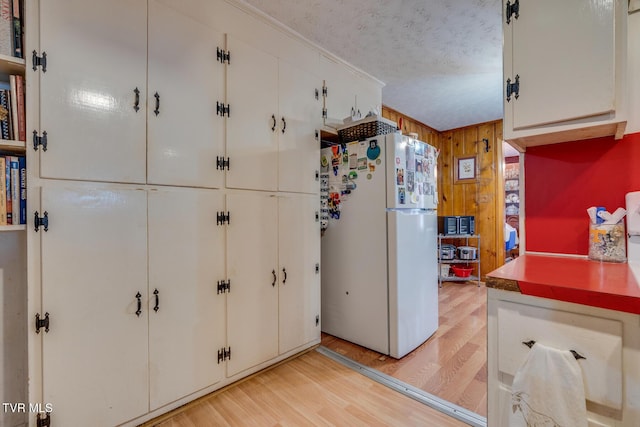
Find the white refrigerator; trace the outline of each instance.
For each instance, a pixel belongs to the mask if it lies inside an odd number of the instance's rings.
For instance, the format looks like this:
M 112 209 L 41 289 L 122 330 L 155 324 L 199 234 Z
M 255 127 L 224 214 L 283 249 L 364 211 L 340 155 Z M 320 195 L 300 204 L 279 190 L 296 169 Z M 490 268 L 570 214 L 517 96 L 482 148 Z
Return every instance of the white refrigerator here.
M 322 213 L 329 218 L 323 226 L 321 269 L 322 331 L 395 358 L 401 358 L 424 342 L 438 329 L 437 235 L 436 207 L 438 199 L 436 169 L 437 149 L 423 142 L 395 133 L 321 150 L 323 188 Z

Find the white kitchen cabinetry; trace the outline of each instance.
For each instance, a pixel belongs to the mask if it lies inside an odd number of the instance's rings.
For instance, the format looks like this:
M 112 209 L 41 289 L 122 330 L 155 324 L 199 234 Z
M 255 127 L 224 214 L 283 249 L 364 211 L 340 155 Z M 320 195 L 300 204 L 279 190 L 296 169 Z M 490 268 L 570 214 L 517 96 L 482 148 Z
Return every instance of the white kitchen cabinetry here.
M 603 426 L 635 426 L 640 416 L 640 409 L 636 405 L 640 372 L 637 350 L 640 340 L 640 326 L 636 315 L 523 295 L 517 292 L 496 290 L 491 287 L 488 291 L 488 425 L 508 427 L 508 414 L 512 410 L 511 397 L 511 387 L 515 373 L 525 360 L 530 349 L 522 343 L 532 340 L 545 345 L 563 350 L 573 350 L 585 358 L 578 361 L 584 381 L 590 427 Z
M 231 352 L 231 356 L 227 363 L 227 375 L 231 376 L 278 355 L 278 236 L 277 199 L 276 195 L 254 192 L 227 194 L 227 207 L 230 217 L 227 232 L 227 271 L 230 288 L 227 298 L 227 342 Z
M 216 60 L 216 48 L 223 43 L 222 34 L 153 0 L 146 2 L 105 1 L 91 2 L 54 0 L 40 3 L 40 52 L 45 52 L 48 59 L 46 72 L 39 71 L 41 94 L 41 111 L 39 135 L 47 135 L 47 150 L 40 149 L 40 177 L 100 181 L 167 184 L 209 187 L 222 187 L 223 175 L 216 169 L 216 157 L 223 155 L 223 119 L 216 116 L 216 101 L 224 101 L 224 66 Z M 147 40 L 147 18 L 149 35 Z
M 324 97 L 325 125 L 334 127 L 342 125 L 344 119 L 353 115 L 364 117 L 373 108 L 377 108 L 378 113 L 381 114 L 381 84 L 367 77 L 360 75 L 331 58 L 321 55 L 320 68 L 325 81 L 323 89 Z
M 320 78 L 232 36 L 227 36 L 227 46 L 231 56 L 227 77 L 229 116 L 227 120 L 227 153 L 231 163 L 227 176 L 227 187 L 234 188 L 315 193 L 319 192 L 319 182 L 315 174 L 320 147 L 319 139 L 316 135 L 316 130 L 321 123 L 321 104 L 320 95 L 316 96 L 316 89 L 320 91 Z
M 279 197 L 278 231 L 279 235 L 279 353 L 281 354 L 320 338 L 320 276 L 319 271 L 320 247 L 319 201 L 317 196 L 303 195 L 288 195 Z
M 209 26 L 180 14 L 170 7 L 154 1 L 149 2 L 148 80 L 146 116 L 148 121 L 148 183 L 197 187 L 219 188 L 223 186 L 224 173 L 216 168 L 216 159 L 224 155 L 224 119 L 217 111 L 217 106 L 224 102 L 224 66 L 217 58 L 217 49 L 224 47 L 224 34 Z
M 150 399 L 150 410 L 155 409 L 220 381 L 224 374 L 224 365 L 217 362 L 217 352 L 225 346 L 225 294 L 218 293 L 216 284 L 225 279 L 225 228 L 217 223 L 217 213 L 224 211 L 224 195 L 218 190 L 161 188 L 150 190 L 148 194 L 149 262 L 149 284 L 148 291 Z
M 116 425 L 148 412 L 148 318 L 147 303 L 147 213 L 146 192 L 142 190 L 117 188 L 98 188 L 68 184 L 41 188 L 40 217 L 45 210 L 48 215 L 48 230 L 40 226 L 37 239 L 40 243 L 42 255 L 42 295 L 40 319 L 50 316 L 49 332 L 40 327 L 38 336 L 42 344 L 42 399 L 53 406 L 56 425 Z M 30 333 L 35 322 L 32 317 Z
M 145 144 L 147 59 L 147 9 L 146 2 L 108 1 L 52 0 L 40 2 L 40 38 L 39 55 L 46 51 L 47 61 L 46 72 L 37 71 L 40 81 L 40 135 L 47 133 L 48 148 L 40 147 L 40 176 L 44 178 L 57 178 L 144 183 L 146 179 L 146 148 Z M 139 112 L 134 111 L 136 87 L 140 92 Z
M 227 367 L 228 376 L 234 375 L 272 358 L 320 338 L 320 294 L 319 269 L 320 255 L 319 210 L 319 200 L 315 195 L 277 195 L 254 192 L 239 192 L 227 195 L 227 206 L 230 216 L 227 238 L 228 264 L 227 270 L 231 288 L 227 296 L 228 342 L 231 352 Z
M 624 84 L 626 77 L 626 16 L 627 2 L 623 0 L 585 3 L 579 0 L 572 0 L 563 2 L 523 0 L 513 2 L 504 0 L 503 4 L 504 58 L 504 139 L 519 147 L 539 145 L 611 135 L 621 139 L 626 125 Z

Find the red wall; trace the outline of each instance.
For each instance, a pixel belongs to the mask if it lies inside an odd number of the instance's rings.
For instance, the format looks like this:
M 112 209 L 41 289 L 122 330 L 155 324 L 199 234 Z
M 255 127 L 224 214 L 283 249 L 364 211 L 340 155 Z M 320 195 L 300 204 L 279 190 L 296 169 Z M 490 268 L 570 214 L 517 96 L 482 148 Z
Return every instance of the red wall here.
M 611 213 L 618 207 L 625 207 L 625 193 L 632 191 L 640 191 L 640 133 L 634 133 L 616 141 L 611 137 L 528 148 L 525 155 L 525 214 L 526 250 L 531 251 L 586 255 L 588 251 L 588 233 L 589 221 L 586 209 L 591 206 L 603 206 Z

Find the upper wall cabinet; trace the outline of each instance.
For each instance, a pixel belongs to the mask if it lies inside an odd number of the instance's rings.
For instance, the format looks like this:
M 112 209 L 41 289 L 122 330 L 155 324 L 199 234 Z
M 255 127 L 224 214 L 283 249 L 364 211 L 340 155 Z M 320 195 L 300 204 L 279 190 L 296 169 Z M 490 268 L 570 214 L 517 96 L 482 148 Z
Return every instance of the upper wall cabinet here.
M 381 115 L 382 94 L 381 85 L 373 80 L 357 74 L 352 70 L 328 57 L 322 55 L 320 63 L 321 72 L 325 83 L 323 88 L 324 98 L 324 107 L 325 125 L 330 126 L 342 125 L 345 118 L 352 116 L 364 118 L 371 109 L 376 109 Z
M 316 193 L 320 190 L 317 173 L 320 143 L 315 133 L 322 123 L 321 79 L 313 74 L 229 35 L 227 39 L 227 46 L 231 57 L 227 74 L 227 95 L 229 111 L 227 122 L 227 153 L 230 163 L 227 174 L 227 187 L 231 188 Z
M 40 148 L 40 177 L 115 182 L 145 183 L 218 188 L 223 185 L 223 173 L 216 170 L 216 157 L 224 155 L 224 119 L 217 115 L 216 103 L 224 101 L 224 64 L 217 61 L 217 47 L 223 47 L 223 34 L 156 1 L 130 3 L 122 0 L 88 2 L 52 0 L 40 4 L 40 51 L 48 57 L 47 69 L 38 69 L 41 91 L 40 136 L 47 135 L 47 148 Z
M 40 147 L 40 177 L 144 183 L 146 179 L 145 160 L 146 155 L 145 136 L 146 116 L 145 93 L 146 88 L 147 10 L 146 2 L 112 1 L 53 0 L 40 3 L 40 55 L 46 52 L 48 61 L 46 72 L 39 68 L 40 80 L 40 135 L 47 135 L 47 151 Z M 137 104 L 141 111 L 134 110 Z
M 507 0 L 503 4 L 504 56 L 504 138 L 516 146 L 523 147 L 613 135 L 621 139 L 626 124 L 624 84 L 626 77 L 626 0 L 611 0 L 596 2 L 573 0 L 558 2 L 551 0 Z
M 149 4 L 148 77 L 147 102 L 146 112 L 148 120 L 148 183 L 159 184 L 218 188 L 223 186 L 224 174 L 216 168 L 216 158 L 224 155 L 224 119 L 216 107 L 224 102 L 224 64 L 218 60 L 217 53 L 224 45 L 224 35 L 211 27 L 179 13 L 167 6 L 151 0 Z M 180 30 L 171 31 L 172 27 Z

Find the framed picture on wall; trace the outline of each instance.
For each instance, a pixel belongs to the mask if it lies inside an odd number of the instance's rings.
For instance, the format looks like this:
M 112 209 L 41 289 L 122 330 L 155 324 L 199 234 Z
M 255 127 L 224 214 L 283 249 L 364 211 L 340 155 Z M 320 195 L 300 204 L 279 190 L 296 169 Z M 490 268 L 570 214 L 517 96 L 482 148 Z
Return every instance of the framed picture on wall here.
M 467 157 L 459 157 L 455 159 L 455 183 L 462 182 L 472 181 L 476 180 L 476 156 L 469 156 Z

